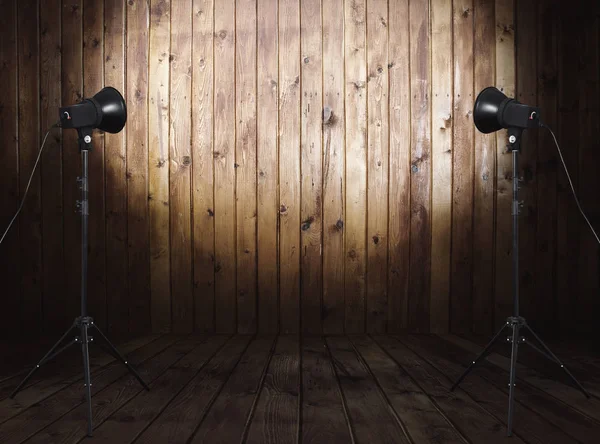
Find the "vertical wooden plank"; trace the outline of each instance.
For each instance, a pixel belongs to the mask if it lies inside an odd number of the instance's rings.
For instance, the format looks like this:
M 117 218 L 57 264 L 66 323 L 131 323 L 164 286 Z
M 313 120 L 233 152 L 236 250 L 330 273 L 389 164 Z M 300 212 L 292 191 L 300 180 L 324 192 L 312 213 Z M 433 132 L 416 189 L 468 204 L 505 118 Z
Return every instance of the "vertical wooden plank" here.
M 531 303 L 537 308 L 536 318 L 537 324 L 550 326 L 555 319 L 556 277 L 556 264 L 555 260 L 556 248 L 557 198 L 557 173 L 561 170 L 552 135 L 546 130 L 539 130 L 539 149 L 537 153 L 537 201 L 537 242 L 535 275 L 536 291 L 530 295 L 535 300 Z M 553 0 L 543 0 L 538 2 L 539 20 L 537 46 L 537 83 L 538 105 L 541 109 L 543 121 L 553 129 L 558 131 L 557 106 L 557 65 L 558 21 L 559 17 L 557 3 Z
M 281 0 L 279 6 L 279 40 L 280 44 L 279 55 L 279 139 L 280 208 L 280 312 L 282 333 L 298 333 L 300 326 L 299 284 L 300 260 L 300 13 L 298 0 Z
M 367 67 L 368 71 L 367 90 L 367 133 L 368 147 L 367 166 L 368 170 L 367 199 L 368 232 L 367 239 L 367 302 L 366 327 L 368 332 L 384 333 L 386 329 L 388 296 L 387 290 L 388 218 L 389 134 L 388 91 L 388 9 L 386 0 L 369 0 L 367 4 Z
M 474 140 L 475 146 L 475 159 L 473 217 L 473 275 L 472 290 L 473 332 L 479 334 L 491 334 L 493 327 L 493 292 L 494 260 L 494 199 L 496 137 L 495 133 L 483 134 L 475 130 Z M 474 81 L 475 95 L 487 87 L 495 84 L 495 5 L 493 0 L 475 0 L 474 6 L 475 18 L 474 53 Z
M 170 285 L 171 281 L 170 258 L 169 175 L 170 164 L 169 159 L 169 109 L 170 99 L 169 94 L 170 82 L 169 78 L 171 32 L 170 31 L 171 5 L 170 0 L 152 0 L 150 7 L 148 94 L 149 99 L 148 134 L 149 139 L 148 152 L 148 168 L 150 244 L 150 278 L 152 331 L 156 332 L 169 330 L 171 326 L 171 302 Z
M 557 136 L 567 168 L 576 191 L 579 191 L 579 155 L 580 147 L 579 132 L 573 129 L 580 127 L 579 116 L 579 76 L 578 55 L 580 42 L 578 32 L 580 25 L 577 15 L 577 2 L 561 2 L 559 8 L 560 23 L 559 27 L 558 104 L 558 129 Z M 576 319 L 577 292 L 572 291 L 577 288 L 578 262 L 577 258 L 579 251 L 575 246 L 579 244 L 578 221 L 580 215 L 573 198 L 570 185 L 560 162 L 557 166 L 558 172 L 557 210 L 557 278 L 556 282 L 557 296 L 557 313 L 558 329 L 565 332 L 575 331 L 579 325 Z
M 345 95 L 346 117 L 346 201 L 345 274 L 345 331 L 351 333 L 362 333 L 365 329 L 366 255 L 367 167 L 367 104 L 366 85 L 367 81 L 366 62 L 366 9 L 365 0 L 346 0 L 344 8 L 345 18 Z
M 236 7 L 236 113 L 236 190 L 237 263 L 236 261 L 237 277 L 238 332 L 246 334 L 255 332 L 257 319 L 256 294 L 257 275 L 256 248 L 257 213 L 256 188 L 256 79 L 257 75 L 256 70 L 257 43 L 256 0 L 237 0 Z
M 539 130 L 534 129 L 523 132 L 522 147 L 519 165 L 520 190 L 519 200 L 523 202 L 523 207 L 520 211 L 519 260 L 520 309 L 523 316 L 530 320 L 531 324 L 534 328 L 544 326 L 539 321 L 537 314 L 538 308 L 533 297 L 536 287 L 536 280 L 534 275 L 536 256 L 537 182 L 537 142 Z M 535 56 L 537 49 L 537 13 L 538 9 L 536 0 L 518 1 L 516 7 L 517 26 L 516 33 L 516 97 L 519 102 L 534 106 L 538 104 L 537 95 L 537 69 Z
M 148 39 L 149 5 L 147 0 L 128 0 L 127 5 L 127 51 L 126 55 L 127 65 L 126 69 L 128 117 L 126 137 L 127 149 L 127 185 L 128 270 L 130 311 L 129 318 L 130 332 L 139 333 L 150 329 L 151 325 L 150 298 L 149 251 L 148 190 L 147 180 L 148 176 Z
M 410 83 L 409 8 L 408 0 L 400 0 L 389 3 L 389 39 L 388 43 L 389 59 L 388 67 L 389 71 L 390 154 L 389 159 L 390 166 L 389 187 L 389 230 L 388 315 L 388 332 L 397 332 L 408 327 L 408 301 L 410 230 L 410 182 L 411 178 L 410 163 L 411 102 Z
M 322 253 L 322 199 L 323 195 L 322 184 L 322 32 L 321 0 L 306 0 L 301 3 L 301 105 L 302 109 L 301 122 L 301 237 L 301 287 L 302 328 L 304 333 L 317 334 L 322 332 L 322 286 L 323 282 Z
M 257 31 L 258 35 L 257 64 L 257 157 L 258 170 L 257 191 L 257 218 L 258 222 L 257 233 L 258 296 L 258 330 L 262 333 L 277 333 L 279 325 L 278 288 L 278 216 L 279 212 L 278 195 L 278 37 L 278 5 L 268 0 L 258 0 L 257 11 Z
M 105 184 L 104 179 L 104 134 L 97 130 L 92 134 L 93 148 L 89 155 L 89 250 L 88 296 L 89 306 L 89 313 L 93 316 L 95 321 L 102 329 L 106 329 L 107 309 L 105 287 L 105 218 L 104 195 Z M 104 44 L 103 40 L 104 32 L 104 5 L 102 1 L 92 0 L 84 0 L 83 9 L 84 30 L 83 35 L 83 73 L 84 97 L 91 97 L 101 90 L 104 85 L 104 57 L 103 52 Z
M 344 16 L 341 12 L 344 8 L 343 0 L 322 0 L 323 38 L 323 149 L 323 259 L 323 297 L 322 301 L 323 331 L 327 334 L 341 334 L 344 330 L 344 312 L 345 308 L 344 291 L 344 236 L 345 206 L 345 141 L 344 74 Z
M 597 170 L 600 164 L 598 137 L 600 130 L 600 61 L 599 43 L 600 17 L 600 6 L 596 3 L 593 7 L 590 3 L 589 10 L 584 12 L 581 41 L 579 61 L 581 72 L 578 78 L 584 80 L 579 82 L 579 135 L 581 143 L 579 160 L 580 196 L 581 205 L 598 232 L 600 228 L 600 206 L 596 195 L 600 185 Z M 598 333 L 596 320 L 600 314 L 600 303 L 597 296 L 600 292 L 600 281 L 598 274 L 600 267 L 600 247 L 582 217 L 574 215 L 577 219 L 580 234 L 579 275 L 580 288 L 576 316 L 580 326 L 580 333 Z
M 512 196 L 512 154 L 507 149 L 508 143 L 506 130 L 496 131 L 497 155 L 496 236 L 496 271 L 494 309 L 495 328 L 505 322 L 506 317 L 512 315 L 513 306 L 512 301 L 512 276 L 511 272 L 512 238 L 511 208 Z M 509 97 L 514 97 L 515 91 L 514 10 L 514 0 L 496 0 L 495 8 L 496 22 L 496 87 Z
M 191 89 L 192 67 L 192 0 L 174 1 L 171 6 L 171 19 L 176 25 L 171 28 L 170 83 L 170 171 L 169 194 L 170 219 L 171 277 L 172 327 L 175 332 L 191 332 L 194 327 L 194 311 L 192 293 L 192 278 L 191 199 Z
M 128 332 L 129 301 L 128 296 L 128 259 L 127 236 L 127 192 L 126 169 L 126 127 L 118 134 L 105 133 L 105 203 L 106 225 L 106 285 L 108 320 L 108 329 L 111 334 Z M 105 33 L 104 37 L 105 67 L 105 85 L 114 87 L 125 96 L 125 3 L 119 0 L 105 0 Z M 70 207 L 65 206 L 65 216 Z
M 452 214 L 451 305 L 451 329 L 456 332 L 470 332 L 472 327 L 472 310 L 465 309 L 472 304 L 473 219 L 474 128 L 472 112 L 475 97 L 473 89 L 474 75 L 473 69 L 474 27 L 473 0 L 456 0 L 453 4 L 453 24 L 454 77 L 455 81 L 454 92 L 453 145 Z
M 452 3 L 445 0 L 433 0 L 431 4 L 431 24 L 432 72 L 431 76 L 432 92 L 431 100 L 432 114 L 432 132 L 431 139 L 432 161 L 432 231 L 431 252 L 432 256 L 431 271 L 431 304 L 430 325 L 433 332 L 443 332 L 448 330 L 450 318 L 450 268 L 452 229 L 452 159 L 454 148 L 452 143 L 454 110 L 453 109 L 453 16 Z
M 213 333 L 215 329 L 214 318 L 215 296 L 214 288 L 215 276 L 214 198 L 213 193 L 214 178 L 213 173 L 213 85 L 214 78 L 213 69 L 213 29 L 214 9 L 213 0 L 195 0 L 193 7 L 193 41 L 192 62 L 193 66 L 192 89 L 192 179 L 193 201 L 194 283 L 195 329 Z
M 43 305 L 44 330 L 47 332 L 65 329 L 72 320 L 66 318 L 64 309 L 66 302 L 64 288 L 63 217 L 62 186 L 62 160 L 61 139 L 59 130 L 55 129 L 48 137 L 41 160 L 42 203 Z M 44 134 L 47 129 L 58 120 L 57 110 L 61 105 L 61 7 L 59 0 L 53 0 L 46 3 L 40 10 L 40 98 L 41 102 L 40 125 L 40 134 Z M 2 145 L 9 146 L 9 142 Z M 2 29 L 7 29 L 1 25 Z
M 214 100 L 214 152 L 215 240 L 215 293 L 216 331 L 220 333 L 233 333 L 237 329 L 235 234 L 235 135 L 233 129 L 235 125 L 235 7 L 234 0 L 215 1 L 214 20 L 215 37 L 214 44 L 215 93 Z
M 431 217 L 430 210 L 431 188 L 431 154 L 430 77 L 430 52 L 429 7 L 428 2 L 411 2 L 409 6 L 410 36 L 410 64 L 411 118 L 411 205 L 410 260 L 409 305 L 408 324 L 412 330 L 424 332 L 430 329 L 430 295 L 431 247 Z
M 17 9 L 18 49 L 18 73 L 19 97 L 18 102 L 19 168 L 20 196 L 23 196 L 39 150 L 41 140 L 38 136 L 39 122 L 39 19 L 38 2 L 34 0 L 18 2 Z M 42 313 L 42 271 L 41 206 L 41 185 L 39 172 L 35 173 L 19 219 L 20 227 L 20 249 L 25 253 L 21 255 L 21 285 L 22 289 L 21 308 L 22 322 L 27 321 L 32 326 L 28 333 L 36 332 L 41 329 Z
M 0 96 L 0 142 L 3 148 L 0 152 L 0 221 L 3 233 L 18 207 L 19 193 L 19 162 L 18 139 L 18 75 L 17 52 L 17 1 L 5 2 L 3 12 L 0 16 L 0 27 L 3 31 L 0 35 L 0 83 L 6 87 L 7 93 Z M 5 284 L 5 296 L 2 303 L 0 331 L 3 335 L 7 335 L 18 327 L 20 319 L 18 315 L 20 304 L 20 273 L 19 224 L 15 223 L 2 242 L 0 258 L 0 277 Z

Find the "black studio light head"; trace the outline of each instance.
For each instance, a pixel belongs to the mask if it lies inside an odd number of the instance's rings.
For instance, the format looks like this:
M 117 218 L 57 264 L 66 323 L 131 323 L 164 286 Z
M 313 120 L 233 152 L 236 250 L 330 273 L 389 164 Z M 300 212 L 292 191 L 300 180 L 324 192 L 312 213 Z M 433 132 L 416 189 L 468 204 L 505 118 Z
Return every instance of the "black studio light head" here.
M 509 98 L 495 87 L 488 87 L 480 92 L 475 102 L 474 111 L 474 122 L 478 130 L 483 133 L 490 133 L 505 128 L 514 128 L 519 129 L 536 128 L 540 126 L 540 112 L 539 108 L 526 105 L 520 103 L 514 99 Z
M 59 117 L 62 128 L 82 129 L 80 128 L 92 129 L 96 128 L 103 131 L 111 133 L 119 133 L 123 128 L 127 119 L 127 111 L 125 102 L 121 94 L 114 87 L 105 87 L 94 96 L 92 98 L 88 98 L 77 104 L 59 108 Z

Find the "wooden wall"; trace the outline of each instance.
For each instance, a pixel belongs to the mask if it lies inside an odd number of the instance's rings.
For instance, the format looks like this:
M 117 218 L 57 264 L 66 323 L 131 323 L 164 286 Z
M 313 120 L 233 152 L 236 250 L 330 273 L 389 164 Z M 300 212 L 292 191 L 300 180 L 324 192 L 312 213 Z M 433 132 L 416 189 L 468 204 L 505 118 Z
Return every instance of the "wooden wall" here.
M 599 10 L 580 1 L 520 0 L 89 0 L 1 0 L 0 83 L 6 88 L 0 99 L 0 226 L 7 225 L 25 188 L 44 130 L 57 118 L 57 107 L 92 95 L 106 84 L 125 93 L 129 114 L 126 129 L 117 135 L 96 133 L 91 157 L 90 312 L 113 335 L 153 330 L 312 333 L 425 331 L 490 333 L 511 311 L 511 155 L 506 153 L 506 132 L 483 135 L 474 130 L 471 111 L 476 94 L 489 84 L 543 109 L 543 119 L 556 130 L 585 210 L 600 229 L 599 181 Z M 6 336 L 21 328 L 49 331 L 65 328 L 78 311 L 80 217 L 74 212 L 80 163 L 74 130 L 51 134 L 19 220 L 0 248 L 2 293 L 0 327 Z M 522 156 L 522 307 L 531 324 L 546 331 L 557 326 L 564 332 L 592 330 L 599 308 L 599 251 L 576 209 L 549 134 L 540 130 L 527 133 Z

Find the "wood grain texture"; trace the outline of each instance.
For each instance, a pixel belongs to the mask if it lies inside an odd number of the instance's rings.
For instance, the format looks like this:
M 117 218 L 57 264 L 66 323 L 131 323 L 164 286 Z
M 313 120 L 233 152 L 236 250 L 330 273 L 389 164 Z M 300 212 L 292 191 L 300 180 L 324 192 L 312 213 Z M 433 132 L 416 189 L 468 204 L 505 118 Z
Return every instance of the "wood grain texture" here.
M 338 334 L 344 332 L 344 313 L 345 309 L 344 286 L 344 246 L 345 196 L 345 106 L 344 57 L 344 15 L 340 13 L 344 7 L 344 0 L 324 0 L 322 4 L 323 30 L 322 42 L 323 48 L 323 125 L 322 129 L 323 137 L 323 197 L 323 249 L 322 253 L 323 269 L 323 285 L 322 308 L 323 330 L 325 334 Z
M 403 343 L 388 337 L 377 336 L 376 340 L 382 347 L 413 379 L 421 381 L 420 387 L 446 414 L 447 418 L 472 442 L 501 443 L 516 442 L 525 443 L 519 436 L 507 437 L 503 423 L 493 416 L 483 407 L 474 402 L 470 396 L 461 390 L 450 392 L 452 382 L 442 373 L 434 367 L 425 359 Z
M 148 208 L 148 70 L 149 44 L 148 40 L 149 4 L 144 0 L 131 0 L 127 2 L 126 15 L 127 30 L 126 55 L 126 93 L 128 109 L 128 121 L 126 134 L 127 222 L 128 263 L 129 285 L 129 332 L 142 332 L 151 329 L 149 231 Z
M 235 122 L 235 39 L 234 19 L 235 5 L 233 0 L 215 2 L 214 17 L 214 99 L 213 107 L 214 129 L 214 172 L 215 256 L 215 308 L 216 330 L 220 332 L 231 333 L 237 331 L 236 289 L 236 255 L 235 238 L 236 234 L 235 195 Z
M 367 35 L 369 36 L 367 48 L 367 134 L 368 146 L 367 165 L 368 173 L 367 178 L 367 282 L 366 331 L 380 333 L 386 332 L 387 320 L 388 294 L 387 289 L 388 263 L 388 207 L 389 141 L 388 82 L 388 8 L 387 2 L 383 0 L 368 0 L 367 5 Z
M 17 1 L 5 2 L 4 11 L 0 18 L 0 26 L 3 31 L 0 35 L 0 81 L 7 89 L 8 93 L 0 96 L 0 142 L 4 148 L 0 152 L 0 206 L 1 222 L 3 227 L 8 225 L 19 205 L 19 163 L 18 120 L 10 117 L 18 114 L 18 86 L 17 41 Z M 14 314 L 19 313 L 21 296 L 20 281 L 20 267 L 19 224 L 17 223 L 7 234 L 2 243 L 3 254 L 0 255 L 0 277 L 5 284 L 5 297 L 2 306 L 0 328 L 3 337 L 18 327 L 19 317 Z M 12 251 L 11 255 L 4 253 L 4 251 Z
M 511 258 L 512 254 L 512 220 L 511 216 L 512 208 L 512 152 L 507 150 L 508 145 L 507 134 L 506 130 L 496 132 L 497 159 L 496 168 L 496 195 L 495 268 L 494 317 L 495 331 L 513 311 Z M 495 8 L 496 24 L 496 87 L 509 97 L 515 97 L 515 64 L 514 43 L 515 35 L 514 12 L 514 2 L 510 0 L 497 0 Z
M 72 320 L 66 318 L 63 307 L 66 302 L 64 287 L 65 270 L 63 238 L 62 161 L 61 135 L 59 129 L 54 129 L 48 137 L 41 160 L 42 167 L 41 171 L 42 227 L 43 297 L 43 313 L 44 331 L 54 331 L 59 326 L 66 328 Z M 61 103 L 61 35 L 60 31 L 61 15 L 60 0 L 53 0 L 40 9 L 40 134 L 44 134 L 47 129 L 57 122 L 57 110 Z M 7 141 L 3 146 L 9 147 L 11 143 Z M 5 80 L 1 84 L 6 85 L 9 79 Z M 0 29 L 7 29 L 1 24 Z M 99 222 L 105 224 L 103 218 Z
M 496 160 L 496 134 L 485 134 L 475 131 L 474 140 L 475 148 L 473 212 L 473 247 L 472 303 L 473 331 L 480 334 L 491 334 L 493 329 L 494 261 L 495 182 Z M 487 0 L 475 0 L 474 5 L 475 22 L 474 49 L 474 86 L 476 95 L 486 87 L 495 84 L 495 11 L 494 2 Z
M 88 300 L 89 312 L 94 318 L 94 322 L 102 329 L 106 329 L 107 323 L 106 283 L 105 230 L 105 203 L 104 156 L 104 136 L 103 132 L 95 130 L 92 135 L 93 148 L 89 155 L 89 216 L 88 291 Z M 104 87 L 104 3 L 92 0 L 84 0 L 83 9 L 83 20 L 85 24 L 83 34 L 83 91 L 84 97 L 92 97 Z
M 257 253 L 258 283 L 257 288 L 258 310 L 258 331 L 262 333 L 277 333 L 279 329 L 278 253 L 279 200 L 278 189 L 279 180 L 278 167 L 278 100 L 279 96 L 278 49 L 278 6 L 267 0 L 257 0 L 257 143 Z
M 176 24 L 171 33 L 170 74 L 170 108 L 169 117 L 170 123 L 169 138 L 170 142 L 169 169 L 169 192 L 171 263 L 171 292 L 172 324 L 173 330 L 180 333 L 188 333 L 194 330 L 194 312 L 192 286 L 191 182 L 192 155 L 191 138 L 191 80 L 193 71 L 192 66 L 192 0 L 173 2 L 171 9 L 171 21 Z M 168 303 L 167 295 L 156 295 L 165 299 L 164 306 Z
M 537 154 L 538 150 L 537 143 L 540 132 L 535 130 L 523 132 L 522 146 L 519 165 L 520 191 L 518 199 L 524 203 L 520 213 L 519 254 L 519 281 L 521 296 L 520 308 L 524 317 L 531 319 L 532 328 L 542 324 L 537 324 L 537 308 L 533 294 L 536 289 L 537 278 L 535 274 L 536 250 L 537 194 Z M 537 78 L 533 75 L 527 75 L 527 73 L 537 73 L 537 58 L 530 56 L 536 53 L 538 33 L 537 29 L 538 23 L 537 13 L 538 9 L 538 1 L 522 2 L 517 3 L 515 13 L 518 18 L 516 25 L 516 54 L 515 59 L 517 73 L 516 84 L 516 99 L 522 103 L 538 105 Z
M 540 131 L 538 137 L 537 167 L 538 195 L 536 234 L 537 243 L 536 254 L 536 290 L 531 296 L 537 309 L 536 318 L 540 324 L 549 324 L 556 320 L 557 315 L 554 303 L 556 296 L 555 278 L 547 279 L 546 276 L 556 276 L 556 266 L 555 257 L 557 249 L 557 177 L 559 162 L 556 149 L 553 149 L 554 141 L 549 131 Z M 539 14 L 537 48 L 537 81 L 538 105 L 541 109 L 543 121 L 555 130 L 558 129 L 558 35 L 559 10 L 556 2 L 545 0 L 538 3 Z
M 171 327 L 171 299 L 170 240 L 169 194 L 170 140 L 170 75 L 169 71 L 171 50 L 171 7 L 170 0 L 153 0 L 150 4 L 150 12 L 148 86 L 149 93 L 148 118 L 148 168 L 150 263 L 151 318 L 153 331 L 165 331 Z
M 208 363 L 185 387 L 171 402 L 167 408 L 167 412 L 154 421 L 139 437 L 136 441 L 144 444 L 166 442 L 187 442 L 192 436 L 200 423 L 211 407 L 218 394 L 247 348 L 250 341 L 249 336 L 237 336 L 230 340 Z
M 265 373 L 275 346 L 276 338 L 272 337 L 260 337 L 253 340 L 238 363 L 234 371 L 224 386 L 217 399 L 195 433 L 191 443 L 198 444 L 207 442 L 214 443 L 222 443 L 241 442 L 246 425 L 250 418 L 251 411 L 257 395 L 260 391 L 264 378 Z
M 117 439 L 123 442 L 130 442 L 156 419 L 172 400 L 199 371 L 203 368 L 225 343 L 227 338 L 223 336 L 214 336 L 208 339 L 200 340 L 198 345 L 180 360 L 171 365 L 163 374 L 152 383 L 150 391 L 143 391 L 128 403 L 113 413 L 101 424 L 94 430 L 94 442 L 114 443 Z M 136 418 L 132 425 L 131 418 Z
M 301 377 L 299 340 L 298 336 L 280 336 L 277 341 L 275 351 L 271 358 L 263 383 L 257 404 L 254 409 L 253 418 L 246 433 L 246 443 L 298 443 L 300 406 L 300 391 Z
M 452 216 L 451 305 L 452 331 L 472 331 L 472 311 L 464 308 L 470 307 L 472 299 L 473 247 L 473 208 L 474 138 L 473 105 L 475 98 L 473 89 L 474 77 L 473 59 L 474 39 L 473 0 L 458 0 L 453 3 L 453 27 L 454 77 L 454 108 L 452 201 Z
M 323 49 L 322 34 L 322 13 L 320 0 L 306 0 L 301 2 L 301 74 L 301 179 L 301 256 L 300 293 L 302 316 L 302 332 L 310 334 L 318 334 L 322 332 L 322 292 L 323 284 L 322 244 L 323 224 L 322 209 L 323 195 L 323 171 L 322 134 L 323 100 L 322 95 L 323 77 L 322 53 Z
M 432 232 L 431 249 L 432 258 L 431 269 L 431 309 L 430 321 L 432 332 L 448 330 L 450 318 L 450 302 L 452 223 L 452 184 L 453 132 L 455 115 L 453 85 L 454 76 L 453 41 L 453 8 L 451 2 L 440 0 L 431 2 L 432 94 L 431 98 L 432 118 L 431 148 L 432 152 L 432 195 L 431 199 L 432 213 L 431 228 Z
M 411 173 L 410 168 L 411 151 L 410 146 L 411 116 L 409 22 L 405 19 L 409 14 L 409 0 L 402 0 L 389 3 L 389 40 L 388 44 L 389 58 L 388 68 L 389 72 L 390 153 L 389 194 L 389 229 L 388 258 L 389 262 L 388 283 L 388 332 L 395 332 L 408 327 L 408 294 L 409 282 L 411 213 L 410 208 L 411 197 L 410 190 Z
M 257 73 L 256 69 L 257 47 L 256 37 L 257 33 L 256 0 L 236 0 L 236 22 L 235 26 L 236 38 L 235 58 L 236 74 L 235 80 L 236 88 L 236 143 L 235 147 L 236 169 L 236 242 L 237 298 L 236 302 L 238 313 L 237 326 L 238 332 L 245 334 L 257 332 L 257 299 L 256 295 L 257 283 L 256 235 L 257 229 L 257 169 L 256 142 L 257 130 L 256 89 Z
M 348 415 L 351 422 L 353 431 L 358 442 L 399 443 L 406 443 L 410 442 L 401 424 L 397 421 L 397 417 L 392 413 L 387 400 L 381 393 L 374 379 L 357 354 L 348 338 L 342 337 L 328 337 L 326 342 L 331 354 L 337 376 L 347 405 Z M 378 424 L 375 429 L 372 424 Z
M 407 432 L 414 442 L 464 443 L 464 438 L 427 395 L 414 380 L 383 351 L 376 342 L 369 338 L 358 337 L 360 338 L 352 338 L 352 343 L 384 393 L 396 416 L 400 418 Z
M 341 397 L 341 392 L 330 357 L 324 338 L 307 337 L 302 339 L 302 430 L 301 443 L 342 442 L 352 442 L 353 437 L 352 432 L 347 423 L 346 405 Z
M 193 247 L 195 327 L 199 331 L 215 332 L 215 254 L 214 197 L 213 193 L 214 181 L 213 154 L 213 102 L 214 78 L 213 59 L 214 9 L 213 0 L 194 0 L 193 13 L 192 102 L 192 169 Z
M 279 244 L 280 278 L 279 284 L 280 298 L 280 324 L 282 333 L 297 333 L 300 328 L 300 237 L 301 198 L 300 165 L 300 99 L 300 5 L 298 0 L 281 0 L 279 4 L 279 144 L 279 201 L 280 205 Z
M 429 12 L 429 4 L 425 2 L 412 2 L 409 6 L 410 40 L 410 72 L 411 110 L 411 177 L 410 181 L 411 197 L 410 261 L 408 319 L 408 325 L 412 330 L 425 332 L 430 330 L 430 303 L 431 235 L 431 113 L 429 100 L 431 92 Z
M 127 125 L 124 130 L 117 134 L 105 133 L 105 167 L 106 261 L 106 283 L 108 332 L 112 335 L 127 332 L 129 327 L 127 222 L 126 140 Z M 125 93 L 125 54 L 126 50 L 125 27 L 125 4 L 118 0 L 105 0 L 104 5 L 105 12 L 104 57 L 105 61 L 104 70 L 105 84 Z M 69 212 L 70 205 L 65 201 L 65 215 Z
M 345 88 L 346 118 L 345 124 L 346 138 L 346 206 L 345 241 L 345 332 L 362 333 L 365 328 L 367 253 L 366 237 L 367 185 L 367 110 L 366 33 L 366 7 L 365 0 L 346 0 L 344 5 L 345 17 Z
M 19 166 L 19 196 L 23 196 L 36 160 L 41 141 L 38 131 L 39 127 L 39 35 L 39 5 L 37 0 L 18 2 L 17 9 L 18 80 L 19 90 L 18 102 Z M 30 333 L 39 331 L 42 325 L 42 211 L 40 174 L 34 174 L 19 220 L 20 226 L 20 249 L 28 253 L 20 255 L 21 281 L 22 294 L 20 312 L 23 319 L 27 319 L 33 324 Z

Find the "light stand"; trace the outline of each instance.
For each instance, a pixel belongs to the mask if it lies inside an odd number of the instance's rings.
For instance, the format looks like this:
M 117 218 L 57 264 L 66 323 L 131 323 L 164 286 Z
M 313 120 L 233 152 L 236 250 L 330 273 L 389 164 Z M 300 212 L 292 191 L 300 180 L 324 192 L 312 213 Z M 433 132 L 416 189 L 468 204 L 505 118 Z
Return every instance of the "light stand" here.
M 81 189 L 81 201 L 77 202 L 81 215 L 81 315 L 77 317 L 69 328 L 58 341 L 37 364 L 10 395 L 11 400 L 17 394 L 40 367 L 74 344 L 81 344 L 84 368 L 84 380 L 86 391 L 88 424 L 87 435 L 92 436 L 93 425 L 92 420 L 91 387 L 89 352 L 89 344 L 95 339 L 88 334 L 95 330 L 106 346 L 106 351 L 119 360 L 140 383 L 147 390 L 150 389 L 135 370 L 106 337 L 88 314 L 87 307 L 88 255 L 88 225 L 89 211 L 88 194 L 89 190 L 88 173 L 88 155 L 92 147 L 92 133 L 94 126 L 110 132 L 118 132 L 123 128 L 126 118 L 125 104 L 120 94 L 113 88 L 108 87 L 104 89 L 91 99 L 86 99 L 80 104 L 61 109 L 61 117 L 63 124 L 63 128 L 76 128 L 79 136 L 78 142 L 82 161 L 82 175 L 79 180 Z M 75 329 L 75 337 L 63 345 L 64 341 Z M 81 126 L 77 123 L 82 121 L 96 122 L 87 126 Z
M 505 339 L 511 343 L 511 358 L 509 382 L 509 398 L 507 435 L 512 437 L 515 392 L 516 368 L 519 343 L 527 344 L 547 358 L 560 366 L 586 397 L 591 397 L 567 368 L 546 345 L 527 323 L 524 317 L 519 315 L 519 227 L 518 220 L 520 204 L 518 198 L 519 185 L 518 172 L 518 155 L 520 151 L 520 145 L 523 128 L 508 128 L 509 142 L 512 153 L 513 174 L 512 176 L 513 188 L 512 211 L 512 263 L 513 285 L 513 316 L 508 317 L 504 324 L 482 351 L 472 362 L 451 388 L 451 392 L 459 385 L 475 366 L 479 362 L 487 355 L 500 336 L 507 329 L 512 331 L 511 335 Z M 528 330 L 542 348 L 538 347 L 524 338 L 520 333 L 521 328 Z

